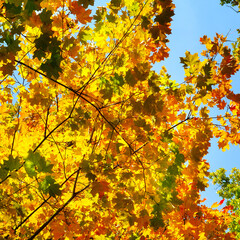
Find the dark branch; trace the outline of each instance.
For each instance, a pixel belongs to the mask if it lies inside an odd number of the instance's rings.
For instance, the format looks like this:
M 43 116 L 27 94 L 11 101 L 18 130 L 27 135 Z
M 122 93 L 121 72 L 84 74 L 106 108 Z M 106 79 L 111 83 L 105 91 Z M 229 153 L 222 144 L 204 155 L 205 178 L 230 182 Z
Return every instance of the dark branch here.
M 82 189 L 79 191 L 75 193 L 69 198 L 67 202 L 65 202 L 63 206 L 56 211 L 40 228 L 27 240 L 31 240 L 35 238 L 49 223 L 64 209 L 76 196 L 88 188 L 91 185 L 88 185 L 86 186 Z
M 35 209 L 19 224 L 14 230 L 16 232 L 18 228 L 22 226 L 32 215 L 36 212 L 46 203 L 47 203 L 47 201 L 53 196 L 50 196 L 46 199 Z M 77 173 L 78 170 L 74 171 L 61 185 L 61 187 L 76 173 Z

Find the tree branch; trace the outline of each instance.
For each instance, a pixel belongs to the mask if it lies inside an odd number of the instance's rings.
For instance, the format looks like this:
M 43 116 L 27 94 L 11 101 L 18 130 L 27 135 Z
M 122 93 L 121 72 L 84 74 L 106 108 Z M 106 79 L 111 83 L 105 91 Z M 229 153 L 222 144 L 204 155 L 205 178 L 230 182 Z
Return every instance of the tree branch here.
M 32 215 L 36 212 L 46 203 L 47 203 L 47 201 L 53 196 L 50 196 L 46 199 L 35 209 L 19 224 L 14 230 L 16 232 L 18 228 L 22 226 Z M 73 172 L 61 185 L 61 187 L 76 173 L 79 171 L 77 170 Z
M 85 190 L 91 185 L 89 184 L 79 191 L 75 193 L 65 202 L 63 206 L 56 211 L 48 220 L 49 221 L 47 221 L 43 224 L 42 225 L 30 238 L 27 239 L 30 240 L 31 240 L 35 238 L 49 223 L 64 209 L 76 196 Z

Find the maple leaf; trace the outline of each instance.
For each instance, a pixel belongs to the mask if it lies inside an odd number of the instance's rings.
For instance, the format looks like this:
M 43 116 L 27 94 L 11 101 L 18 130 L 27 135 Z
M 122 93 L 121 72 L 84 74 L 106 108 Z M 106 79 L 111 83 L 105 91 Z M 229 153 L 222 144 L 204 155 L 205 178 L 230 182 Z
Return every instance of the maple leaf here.
M 118 209 L 125 209 L 129 211 L 130 212 L 135 209 L 134 208 L 133 201 L 124 194 L 119 192 L 116 193 L 116 198 L 113 198 L 113 203 L 115 203 L 115 208 Z
M 185 57 L 180 57 L 180 61 L 183 65 L 185 69 L 186 68 L 189 66 L 191 66 L 198 63 L 199 62 L 199 58 L 197 53 L 196 53 L 192 55 L 191 56 L 190 52 L 186 51 L 186 57 L 184 58 Z
M 164 227 L 165 225 L 162 215 L 160 208 L 158 205 L 154 205 L 153 215 L 154 214 L 155 216 L 154 217 L 150 219 L 150 223 L 151 227 L 155 228 L 154 229 L 154 230 L 158 230 L 160 227 Z
M 40 4 L 42 1 L 43 0 L 36 0 L 38 1 L 34 0 L 28 0 L 25 6 L 25 11 L 26 11 L 28 16 L 31 16 L 34 10 L 39 10 L 41 9 Z
M 81 4 L 84 8 L 88 8 L 89 5 L 93 6 L 94 4 L 94 0 L 78 0 L 78 4 Z
M 105 192 L 108 192 L 110 190 L 109 183 L 105 181 L 99 181 L 101 182 L 95 181 L 92 184 L 92 188 L 91 193 L 94 197 L 98 192 L 100 198 L 102 198 L 104 196 Z
M 168 8 L 164 8 L 160 15 L 156 16 L 154 20 L 155 21 L 162 25 L 166 24 L 167 23 L 171 22 L 172 18 L 170 17 L 174 16 L 174 12 L 171 7 L 166 7 Z
M 80 23 L 84 24 L 91 21 L 92 19 L 92 17 L 88 16 L 91 14 L 91 10 L 85 10 L 85 7 L 81 6 L 80 5 L 77 1 L 73 1 L 71 4 L 71 10 L 72 14 L 75 14 L 77 18 L 77 19 Z
M 45 193 L 45 194 L 49 193 L 49 195 L 55 197 L 57 195 L 61 195 L 60 185 L 54 182 L 56 181 L 50 176 L 46 176 L 43 181 L 39 183 L 39 189 Z
M 151 22 L 150 21 L 146 16 L 141 16 L 142 20 L 141 27 L 145 29 L 148 29 Z
M 47 172 L 51 174 L 53 165 L 47 162 L 44 157 L 40 157 L 42 156 L 38 153 L 34 153 L 31 151 L 29 151 L 29 153 L 24 164 L 25 169 L 29 176 L 30 177 L 36 176 L 37 174 L 37 172 Z
M 45 7 L 39 15 L 40 18 L 42 22 L 43 23 L 47 25 L 51 24 L 53 20 L 51 19 L 52 13 L 51 11 L 46 9 Z
M 15 170 L 13 169 L 17 169 L 21 167 L 21 165 L 20 161 L 18 157 L 14 158 L 13 159 L 13 155 L 12 157 L 10 154 L 9 159 L 8 161 L 4 161 L 4 165 L 6 165 L 6 166 L 9 170 L 10 171 Z
M 12 63 L 8 63 L 3 65 L 0 67 L 0 71 L 1 70 L 3 75 L 12 75 L 14 70 L 15 70 L 15 65 Z
M 16 15 L 21 13 L 22 9 L 22 6 L 20 4 L 16 3 L 17 4 L 11 3 L 7 3 L 6 1 L 3 5 L 3 6 L 6 10 L 6 14 L 7 18 L 11 18 L 10 19 L 15 17 Z

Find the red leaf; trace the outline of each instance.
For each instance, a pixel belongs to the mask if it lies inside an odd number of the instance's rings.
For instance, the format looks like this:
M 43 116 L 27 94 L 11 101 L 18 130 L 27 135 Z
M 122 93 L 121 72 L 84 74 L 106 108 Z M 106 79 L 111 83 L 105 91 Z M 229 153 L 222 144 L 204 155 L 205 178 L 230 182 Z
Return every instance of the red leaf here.
M 226 199 L 222 199 L 219 203 L 220 205 L 223 204 L 223 203 L 225 200 Z
M 229 108 L 231 111 L 235 110 L 236 108 L 236 106 L 234 105 L 230 105 Z

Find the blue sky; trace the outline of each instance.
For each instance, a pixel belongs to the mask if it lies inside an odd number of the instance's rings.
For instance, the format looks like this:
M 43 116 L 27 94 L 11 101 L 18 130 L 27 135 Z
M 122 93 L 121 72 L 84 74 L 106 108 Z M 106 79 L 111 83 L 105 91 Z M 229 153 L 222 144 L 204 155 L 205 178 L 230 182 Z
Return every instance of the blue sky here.
M 172 24 L 172 34 L 167 38 L 171 41 L 167 44 L 170 49 L 170 57 L 164 61 L 155 65 L 154 68 L 158 73 L 163 65 L 167 68 L 168 72 L 171 76 L 171 79 L 175 80 L 180 83 L 183 82 L 184 76 L 184 70 L 180 62 L 179 57 L 184 57 L 186 51 L 190 51 L 192 53 L 200 52 L 205 48 L 199 41 L 200 37 L 206 35 L 212 39 L 217 33 L 222 34 L 225 36 L 228 35 L 228 40 L 236 40 L 237 36 L 236 28 L 240 28 L 240 15 L 235 12 L 229 7 L 220 5 L 220 0 L 176 0 L 172 2 L 176 5 L 175 13 Z M 223 152 L 217 147 L 217 140 L 213 140 L 208 155 L 204 158 L 209 161 L 211 167 L 210 172 L 215 171 L 221 167 L 227 169 L 229 174 L 233 167 L 237 167 L 240 168 L 240 150 L 239 146 L 230 146 L 230 150 Z M 210 186 L 206 191 L 201 194 L 203 198 L 208 198 L 204 203 L 210 207 L 213 203 L 221 200 L 216 193 L 217 189 L 217 186 L 213 186 L 209 181 Z M 233 77 L 233 88 L 235 93 L 240 93 L 240 72 Z M 103 0 L 99 0 L 94 3 L 98 6 L 103 6 L 109 1 Z

